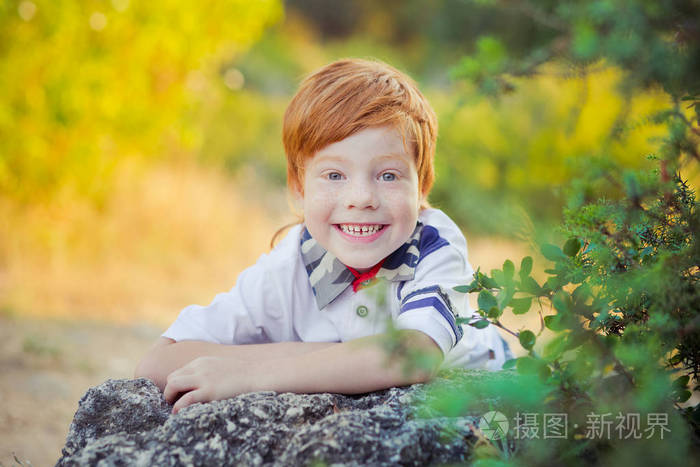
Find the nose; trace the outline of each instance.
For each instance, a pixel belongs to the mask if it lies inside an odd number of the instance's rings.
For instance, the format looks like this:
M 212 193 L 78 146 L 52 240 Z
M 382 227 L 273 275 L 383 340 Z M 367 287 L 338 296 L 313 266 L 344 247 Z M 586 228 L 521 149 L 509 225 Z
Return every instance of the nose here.
M 343 192 L 344 203 L 347 208 L 366 209 L 376 209 L 379 205 L 379 197 L 377 192 L 377 188 L 371 181 L 359 180 L 355 180 L 347 184 Z

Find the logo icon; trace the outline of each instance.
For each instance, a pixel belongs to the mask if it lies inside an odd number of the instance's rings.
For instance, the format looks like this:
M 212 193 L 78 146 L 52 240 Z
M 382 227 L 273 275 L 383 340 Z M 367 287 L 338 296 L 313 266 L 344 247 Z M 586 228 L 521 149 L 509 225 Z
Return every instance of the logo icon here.
M 503 413 L 496 411 L 491 411 L 486 413 L 479 419 L 478 426 L 486 438 L 491 440 L 498 439 L 504 439 L 508 431 L 508 421 L 506 417 Z

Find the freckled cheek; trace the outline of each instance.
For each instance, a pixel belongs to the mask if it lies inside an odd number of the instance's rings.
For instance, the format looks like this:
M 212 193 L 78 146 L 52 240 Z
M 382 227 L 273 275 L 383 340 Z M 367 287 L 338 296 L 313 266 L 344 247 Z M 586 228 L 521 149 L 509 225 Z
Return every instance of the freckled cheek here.
M 383 203 L 388 207 L 403 211 L 418 211 L 419 201 L 418 190 L 416 189 L 402 187 L 400 188 L 386 190 L 383 195 Z
M 327 221 L 334 209 L 336 195 L 329 190 L 308 190 L 304 198 L 304 213 L 306 218 L 313 217 L 313 220 L 318 221 Z

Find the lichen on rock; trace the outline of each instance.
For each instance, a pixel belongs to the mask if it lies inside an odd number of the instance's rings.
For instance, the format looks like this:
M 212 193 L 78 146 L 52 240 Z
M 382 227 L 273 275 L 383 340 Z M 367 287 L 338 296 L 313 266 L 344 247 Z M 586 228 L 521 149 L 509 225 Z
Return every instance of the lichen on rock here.
M 192 405 L 173 415 L 157 386 L 145 379 L 130 380 L 110 380 L 89 390 L 82 398 L 70 428 L 68 438 L 57 466 L 90 465 L 133 465 L 137 466 L 226 465 L 276 466 L 324 464 L 329 465 L 431 465 L 462 462 L 468 459 L 471 445 L 475 438 L 474 426 L 477 416 L 443 417 L 436 413 L 428 418 L 417 417 L 413 404 L 426 399 L 424 384 L 354 396 L 331 394 L 301 394 L 265 392 L 248 393 L 227 400 Z

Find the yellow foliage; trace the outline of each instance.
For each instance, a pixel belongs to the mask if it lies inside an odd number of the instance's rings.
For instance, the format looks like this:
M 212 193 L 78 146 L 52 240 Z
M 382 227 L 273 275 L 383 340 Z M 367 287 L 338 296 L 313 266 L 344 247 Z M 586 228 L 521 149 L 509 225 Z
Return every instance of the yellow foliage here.
M 129 1 L 26 0 L 18 6 L 14 1 L 0 8 L 3 43 L 0 53 L 0 101 L 6 103 L 0 113 L 0 193 L 19 199 L 36 199 L 39 191 L 49 195 L 66 183 L 82 186 L 85 195 L 100 199 L 100 193 L 89 186 L 92 178 L 107 183 L 115 160 L 126 155 L 139 154 L 147 158 L 159 158 L 170 153 L 190 149 L 197 122 L 188 119 L 188 112 L 196 109 L 198 98 L 191 79 L 199 74 L 210 80 L 216 76 L 222 63 L 235 57 L 259 37 L 265 27 L 281 17 L 281 6 L 278 0 L 210 0 L 189 4 L 173 0 Z
M 283 16 L 280 0 L 208 0 L 190 4 L 172 0 L 135 1 L 22 0 L 0 4 L 0 164 L 0 297 L 0 308 L 29 314 L 82 315 L 118 320 L 140 318 L 170 322 L 173 311 L 192 301 L 204 301 L 232 284 L 236 271 L 254 261 L 253 252 L 262 252 L 276 228 L 225 176 L 195 166 L 191 156 L 202 144 L 202 113 L 210 99 L 221 100 L 224 87 L 220 70 L 258 40 L 265 28 Z M 236 220 L 247 218 L 252 223 L 241 230 Z M 158 313 L 167 308 L 170 315 L 165 319 Z
M 645 155 L 652 153 L 656 145 L 651 139 L 664 133 L 664 128 L 647 121 L 651 114 L 668 106 L 668 98 L 662 91 L 652 91 L 630 97 L 629 102 L 625 102 L 619 92 L 621 76 L 619 70 L 604 66 L 584 77 L 562 75 L 562 66 L 550 65 L 543 68 L 540 75 L 534 78 L 518 80 L 516 91 L 495 101 L 482 100 L 456 104 L 452 93 L 433 92 L 429 95 L 439 114 L 448 116 L 442 118 L 436 163 L 442 164 L 442 171 L 455 170 L 466 180 L 486 189 L 506 189 L 534 190 L 558 185 L 576 176 L 573 165 L 564 163 L 567 158 L 599 156 L 605 154 L 628 167 L 639 167 L 645 163 Z M 611 133 L 620 123 L 623 132 L 620 138 L 611 138 Z

